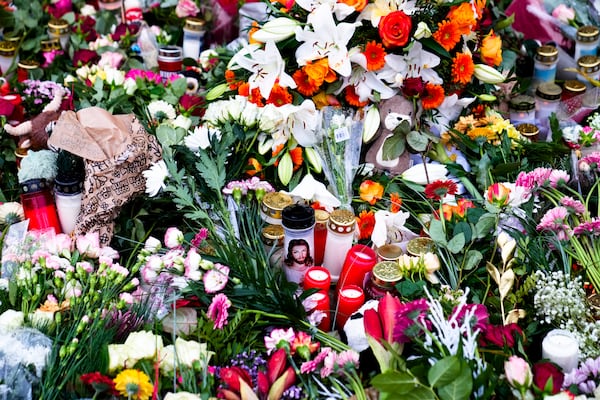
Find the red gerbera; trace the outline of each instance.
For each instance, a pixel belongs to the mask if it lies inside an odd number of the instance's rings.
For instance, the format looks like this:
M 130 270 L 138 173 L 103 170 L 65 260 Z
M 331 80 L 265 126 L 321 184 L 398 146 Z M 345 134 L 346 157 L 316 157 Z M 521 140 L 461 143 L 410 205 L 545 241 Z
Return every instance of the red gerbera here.
M 372 71 L 378 70 L 384 67 L 385 63 L 385 59 L 386 53 L 383 45 L 374 41 L 369 41 L 365 47 L 364 54 L 366 58 L 367 64 L 367 70 Z
M 80 380 L 86 385 L 90 385 L 94 390 L 97 394 L 107 392 L 112 395 L 117 396 L 120 394 L 115 388 L 115 384 L 113 380 L 109 377 L 102 374 L 98 372 L 92 372 L 80 376 Z
M 359 240 L 370 239 L 372 233 L 374 228 L 375 222 L 375 218 L 373 210 L 366 211 L 368 210 L 362 210 L 357 218 L 357 223 L 359 231 Z
M 453 195 L 457 193 L 458 189 L 457 185 L 453 181 L 449 180 L 437 180 L 425 186 L 425 196 L 430 199 L 439 200 L 447 195 Z

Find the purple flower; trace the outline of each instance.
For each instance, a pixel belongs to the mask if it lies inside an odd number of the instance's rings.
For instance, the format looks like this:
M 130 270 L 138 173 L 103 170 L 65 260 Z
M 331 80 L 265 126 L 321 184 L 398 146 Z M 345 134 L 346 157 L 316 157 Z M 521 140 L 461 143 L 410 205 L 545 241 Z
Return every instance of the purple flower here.
M 408 343 L 422 332 L 422 327 L 427 325 L 425 319 L 429 306 L 426 299 L 418 299 L 401 305 L 396 315 L 396 324 L 394 328 L 393 340 L 400 343 Z
M 595 217 L 588 221 L 581 222 L 581 224 L 574 228 L 573 233 L 575 236 L 586 235 L 591 235 L 596 236 L 600 235 L 600 217 Z
M 213 299 L 208 309 L 207 313 L 208 317 L 212 320 L 216 329 L 221 329 L 227 324 L 228 310 L 232 303 L 225 294 L 219 292 Z
M 489 317 L 486 306 L 482 304 L 466 304 L 458 310 L 456 317 L 457 322 L 461 323 L 467 311 L 474 311 L 469 325 L 471 326 L 473 330 L 477 329 L 481 332 L 485 331 L 485 330 L 489 323 L 488 320 Z M 453 315 L 457 312 L 456 307 L 455 307 L 452 313 Z

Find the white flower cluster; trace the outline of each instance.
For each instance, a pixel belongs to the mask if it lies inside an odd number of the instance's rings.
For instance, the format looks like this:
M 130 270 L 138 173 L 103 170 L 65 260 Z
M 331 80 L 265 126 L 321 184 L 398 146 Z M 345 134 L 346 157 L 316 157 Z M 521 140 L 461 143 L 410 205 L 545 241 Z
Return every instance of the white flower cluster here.
M 570 320 L 585 320 L 588 316 L 585 293 L 580 276 L 572 280 L 561 271 L 546 272 L 539 270 L 536 271 L 537 281 L 537 289 L 534 296 L 534 308 L 539 319 L 547 324 L 553 324 L 558 325 Z
M 537 290 L 534 296 L 534 306 L 537 318 L 547 324 L 551 324 L 572 333 L 578 341 L 581 360 L 590 357 L 594 358 L 600 356 L 600 349 L 597 344 L 600 340 L 600 321 L 593 320 L 592 315 L 588 306 L 585 292 L 580 277 L 572 279 L 560 271 L 550 272 L 536 271 L 537 279 Z

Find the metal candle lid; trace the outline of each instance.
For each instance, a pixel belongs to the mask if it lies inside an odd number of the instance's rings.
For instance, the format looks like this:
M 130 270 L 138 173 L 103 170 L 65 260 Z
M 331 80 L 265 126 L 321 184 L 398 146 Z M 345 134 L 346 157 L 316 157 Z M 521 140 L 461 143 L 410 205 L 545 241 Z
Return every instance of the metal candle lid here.
M 23 69 L 26 70 L 34 70 L 40 67 L 40 63 L 38 61 L 34 60 L 22 60 L 18 62 L 18 67 Z
M 586 91 L 587 87 L 584 83 L 578 80 L 568 80 L 564 82 L 564 90 L 571 92 L 571 93 L 580 94 L 584 93 Z
M 590 55 L 586 55 L 581 57 L 577 60 L 578 67 L 585 72 L 595 72 L 600 70 L 600 58 L 596 56 Z
M 324 224 L 329 220 L 330 216 L 330 215 L 327 211 L 319 209 L 316 209 L 315 212 L 315 219 L 317 223 Z
M 266 215 L 272 218 L 277 219 L 282 219 L 282 210 L 287 206 L 293 203 L 292 197 L 284 193 L 278 192 L 269 192 L 264 195 L 261 205 L 261 211 Z
M 182 48 L 178 46 L 170 45 L 166 45 L 168 46 L 163 46 L 159 48 L 158 52 L 158 56 L 164 61 L 177 61 L 181 60 L 183 56 Z
M 592 42 L 598 39 L 600 35 L 600 30 L 598 27 L 591 25 L 587 25 L 578 28 L 576 36 L 576 40 L 583 42 Z
M 550 64 L 554 62 L 558 59 L 558 51 L 556 47 L 549 45 L 545 45 L 538 47 L 535 58 L 538 61 L 542 63 L 546 63 Z
M 262 229 L 262 235 L 263 243 L 270 246 L 274 245 L 281 246 L 283 245 L 284 235 L 284 231 L 282 225 L 269 224 Z
M 286 207 L 282 210 L 282 224 L 285 228 L 292 229 L 301 230 L 311 228 L 315 223 L 315 216 L 314 209 L 309 206 L 300 204 L 293 204 Z
M 353 212 L 349 210 L 342 209 L 338 209 L 331 212 L 329 219 L 328 226 L 331 231 L 343 234 L 353 233 L 356 225 L 356 218 Z
M 532 111 L 535 107 L 535 101 L 533 97 L 526 95 L 519 95 L 510 100 L 510 108 L 517 111 Z
M 69 32 L 69 25 L 67 21 L 63 19 L 51 19 L 48 23 L 48 32 L 51 34 L 61 35 Z
M 372 272 L 372 276 L 373 282 L 379 286 L 384 287 L 393 287 L 396 283 L 402 279 L 402 273 L 398 263 L 394 261 L 383 261 L 376 264 L 373 268 Z
M 42 52 L 47 52 L 55 50 L 61 50 L 61 44 L 59 39 L 57 38 L 52 38 L 54 39 L 42 40 L 40 43 Z
M 1 42 L 0 43 L 0 55 L 11 57 L 15 55 L 17 48 L 16 44 L 12 42 L 7 41 L 3 41 Z
M 185 20 L 184 30 L 185 29 L 193 31 L 203 31 L 205 27 L 205 22 L 203 19 L 191 17 Z
M 562 90 L 560 86 L 554 83 L 548 82 L 544 82 L 539 85 L 536 90 L 536 96 L 537 96 L 543 99 L 552 101 L 561 99 Z

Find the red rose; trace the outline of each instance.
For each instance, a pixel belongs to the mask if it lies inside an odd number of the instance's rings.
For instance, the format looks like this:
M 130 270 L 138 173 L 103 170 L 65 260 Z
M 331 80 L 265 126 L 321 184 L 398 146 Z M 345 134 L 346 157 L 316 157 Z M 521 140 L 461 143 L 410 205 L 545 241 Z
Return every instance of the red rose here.
M 402 92 L 405 97 L 409 98 L 416 97 L 420 96 L 424 92 L 425 88 L 425 83 L 421 77 L 409 77 L 404 79 L 402 88 Z
M 378 26 L 380 36 L 385 47 L 390 48 L 405 46 L 409 40 L 412 28 L 412 22 L 409 16 L 402 11 L 393 11 L 381 19 Z
M 95 64 L 99 61 L 100 57 L 97 52 L 87 49 L 80 49 L 76 50 L 73 56 L 73 66 L 77 68 L 84 65 Z
M 533 367 L 533 379 L 534 383 L 541 391 L 545 391 L 546 385 L 551 378 L 552 382 L 551 394 L 555 394 L 560 391 L 564 380 L 564 375 L 562 371 L 553 363 L 549 362 L 538 362 Z
M 493 346 L 502 347 L 506 346 L 510 348 L 515 347 L 516 337 L 521 337 L 524 341 L 525 337 L 521 328 L 516 323 L 512 323 L 504 326 L 489 325 L 485 328 L 480 336 L 480 345 L 484 347 Z

